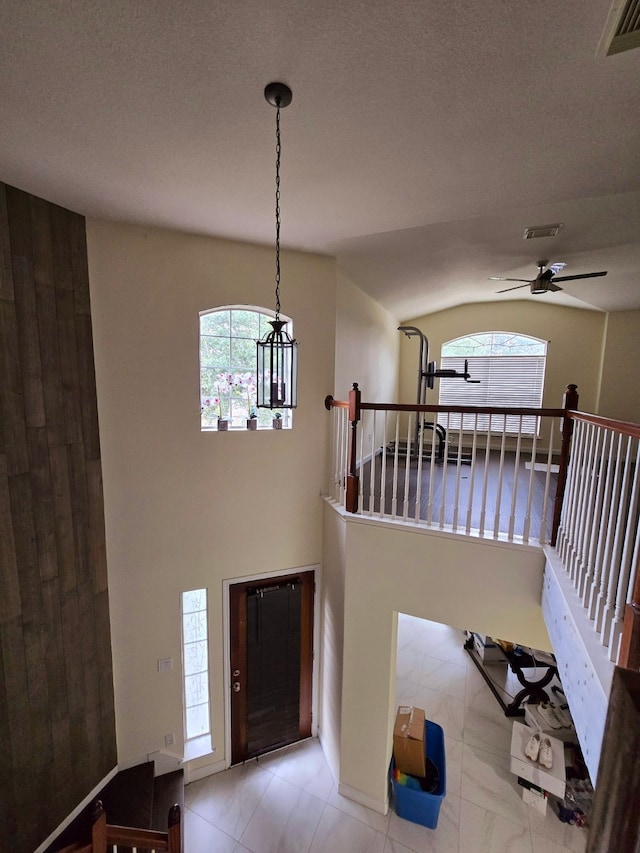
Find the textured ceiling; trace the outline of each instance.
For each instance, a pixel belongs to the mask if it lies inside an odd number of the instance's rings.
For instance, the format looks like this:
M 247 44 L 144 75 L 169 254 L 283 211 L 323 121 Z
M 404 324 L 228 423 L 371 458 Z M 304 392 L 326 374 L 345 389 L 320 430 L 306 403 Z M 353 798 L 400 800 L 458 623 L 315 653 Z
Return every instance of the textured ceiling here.
M 523 297 L 606 310 L 640 307 L 640 49 L 608 58 L 595 56 L 611 0 L 537 0 L 533 4 L 511 0 L 360 0 L 317 2 L 254 0 L 220 3 L 209 0 L 71 0 L 63 4 L 29 0 L 0 0 L 0 179 L 90 216 L 113 218 L 266 243 L 273 242 L 274 110 L 263 99 L 264 84 L 279 79 L 293 87 L 294 103 L 283 112 L 282 241 L 285 246 L 337 255 L 342 271 L 400 319 L 464 302 Z M 538 258 L 566 261 L 565 275 L 608 269 L 607 278 L 566 283 L 565 292 L 530 298 L 526 289 L 498 297 L 488 275 L 534 277 Z M 523 241 L 525 226 L 564 222 L 559 237 Z M 283 296 L 291 285 L 283 265 Z

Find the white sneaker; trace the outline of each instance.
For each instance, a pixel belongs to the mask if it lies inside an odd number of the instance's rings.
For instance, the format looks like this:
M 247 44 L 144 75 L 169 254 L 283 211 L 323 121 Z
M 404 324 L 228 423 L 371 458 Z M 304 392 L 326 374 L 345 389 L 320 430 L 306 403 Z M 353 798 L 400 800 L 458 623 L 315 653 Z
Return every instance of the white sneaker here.
M 559 729 L 563 727 L 563 723 L 558 718 L 555 707 L 553 703 L 542 702 L 537 705 L 539 715 L 540 715 L 549 728 L 555 729 Z
M 524 753 L 526 757 L 535 762 L 538 758 L 541 745 L 540 735 L 537 733 L 532 734 L 527 743 L 524 750 Z
M 547 769 L 551 769 L 553 764 L 553 756 L 551 744 L 549 738 L 544 738 L 540 744 L 538 760 L 539 764 Z
M 559 706 L 554 706 L 554 712 L 556 716 L 562 727 L 566 728 L 570 728 L 573 726 L 573 722 L 571 716 L 569 712 L 563 708 Z

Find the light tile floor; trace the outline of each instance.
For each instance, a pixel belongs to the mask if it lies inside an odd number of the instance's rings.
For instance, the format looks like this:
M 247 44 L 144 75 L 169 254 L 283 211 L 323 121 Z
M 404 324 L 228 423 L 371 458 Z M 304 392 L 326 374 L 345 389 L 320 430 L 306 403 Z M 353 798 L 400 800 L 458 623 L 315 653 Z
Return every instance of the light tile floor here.
M 412 853 L 563 853 L 569 851 L 584 853 L 587 831 L 561 823 L 549 807 L 545 817 L 523 803 L 516 779 L 508 770 L 511 725 L 465 651 L 463 631 L 401 614 L 399 618 L 396 703 L 411 703 L 425 709 L 428 718 L 444 727 L 446 741 L 447 793 L 442 804 L 437 829 L 431 830 L 397 817 L 392 800 L 388 816 L 375 813 L 339 795 L 318 740 L 310 740 L 187 786 L 185 794 L 185 853 Z

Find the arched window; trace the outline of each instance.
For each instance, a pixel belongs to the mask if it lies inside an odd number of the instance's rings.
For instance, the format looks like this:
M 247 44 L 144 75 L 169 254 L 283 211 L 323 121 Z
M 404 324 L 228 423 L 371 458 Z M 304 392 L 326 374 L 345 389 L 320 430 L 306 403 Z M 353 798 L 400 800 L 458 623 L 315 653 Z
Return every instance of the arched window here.
M 279 419 L 281 428 L 290 428 L 292 421 L 291 410 L 256 409 L 256 370 L 257 366 L 256 341 L 272 330 L 268 323 L 276 316 L 266 309 L 249 306 L 226 306 L 200 313 L 200 372 L 201 430 L 218 430 L 220 420 L 226 421 L 225 429 L 245 429 L 247 420 L 252 413 L 256 414 L 258 429 L 271 429 Z M 292 335 L 292 323 L 288 320 L 286 330 Z
M 439 388 L 439 404 L 444 405 L 458 405 L 504 407 L 541 407 L 543 395 L 547 341 L 516 333 L 495 331 L 472 334 L 446 342 L 442 347 L 441 367 L 461 370 L 465 358 L 469 363 L 469 372 L 473 380 L 479 380 L 479 384 L 470 384 L 458 379 L 441 378 Z M 537 428 L 537 417 L 523 417 L 521 433 L 533 435 Z M 507 430 L 515 432 L 520 430 L 519 418 L 507 418 Z M 485 430 L 489 427 L 488 417 L 478 419 L 478 429 Z M 465 415 L 463 426 L 469 429 L 474 427 L 474 418 Z M 450 426 L 455 428 L 460 426 L 460 416 L 451 415 Z

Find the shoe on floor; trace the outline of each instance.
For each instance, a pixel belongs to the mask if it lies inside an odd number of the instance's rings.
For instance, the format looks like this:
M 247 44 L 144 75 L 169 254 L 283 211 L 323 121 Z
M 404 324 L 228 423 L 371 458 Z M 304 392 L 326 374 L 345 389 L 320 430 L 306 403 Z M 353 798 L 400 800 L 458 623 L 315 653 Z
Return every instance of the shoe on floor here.
M 555 729 L 559 729 L 563 727 L 563 724 L 558 717 L 556 713 L 556 709 L 554 704 L 549 702 L 542 702 L 537 705 L 539 715 L 540 715 L 549 728 Z
M 549 738 L 545 738 L 540 742 L 538 761 L 540 765 L 548 769 L 551 769 L 553 765 L 553 756 L 551 744 Z
M 566 728 L 570 728 L 573 726 L 573 722 L 570 713 L 564 709 L 569 707 L 567 706 L 564 707 L 560 706 L 553 706 L 554 712 L 556 716 L 562 727 Z
M 524 754 L 532 761 L 537 761 L 538 759 L 541 743 L 540 735 L 537 733 L 532 734 L 527 743 L 524 750 Z

